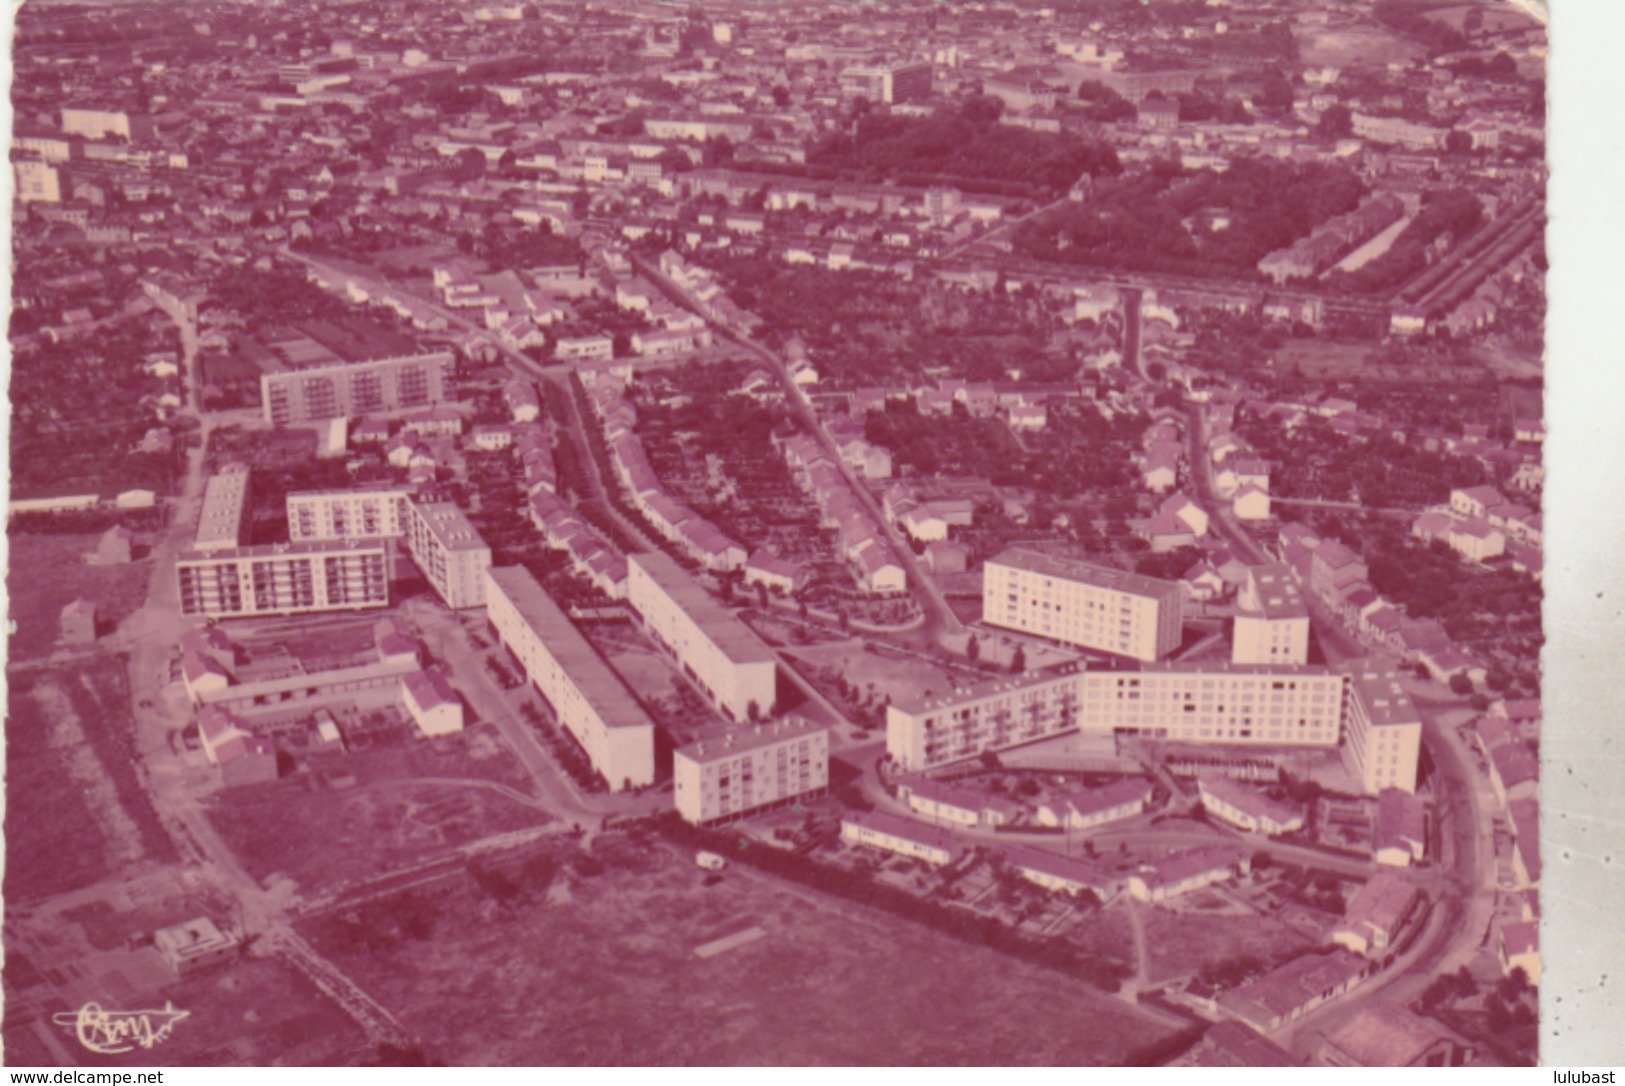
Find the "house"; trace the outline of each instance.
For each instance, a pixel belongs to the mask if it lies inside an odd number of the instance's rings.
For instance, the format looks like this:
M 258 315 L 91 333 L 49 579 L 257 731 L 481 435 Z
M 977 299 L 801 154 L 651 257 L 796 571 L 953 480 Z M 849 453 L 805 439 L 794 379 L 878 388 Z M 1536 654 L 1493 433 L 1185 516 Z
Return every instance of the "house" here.
M 1373 838 L 1375 859 L 1380 864 L 1401 867 L 1407 867 L 1424 859 L 1426 842 L 1426 813 L 1423 801 L 1415 795 L 1399 789 L 1391 788 L 1379 792 Z
M 241 950 L 240 940 L 219 928 L 211 918 L 200 917 L 189 921 L 156 930 L 153 934 L 153 946 L 177 977 L 184 977 L 218 965 L 227 964 L 236 960 Z
M 1128 878 L 1127 889 L 1131 896 L 1139 900 L 1155 903 L 1164 901 L 1250 872 L 1250 859 L 1247 850 L 1235 845 L 1212 845 L 1199 847 L 1165 857 L 1143 865 Z
M 933 574 L 963 573 L 968 569 L 969 548 L 962 544 L 946 541 L 938 541 L 927 544 L 924 559 L 927 566 Z
M 1199 1042 L 1174 1065 L 1208 1068 L 1240 1068 L 1297 1066 L 1291 1054 L 1246 1024 L 1226 1018 L 1209 1027 Z
M 1152 792 L 1151 784 L 1143 778 L 1123 778 L 1100 787 L 1073 792 L 1053 797 L 1039 804 L 1036 813 L 1040 825 L 1068 830 L 1084 830 L 1141 814 L 1150 800 Z
M 99 538 L 96 548 L 89 559 L 96 565 L 118 565 L 127 564 L 132 561 L 133 544 L 133 534 L 130 529 L 122 525 L 114 525 Z
M 1273 836 L 1292 833 L 1303 828 L 1305 821 L 1304 810 L 1294 805 L 1273 800 L 1258 790 L 1225 776 L 1207 775 L 1199 779 L 1199 790 L 1202 806 L 1209 815 L 1247 832 L 1265 833 Z
M 1461 488 L 1453 489 L 1450 496 L 1450 510 L 1459 516 L 1469 518 L 1486 518 L 1491 507 L 1507 504 L 1506 498 L 1493 486 L 1484 485 L 1470 488 Z
M 1181 521 L 1195 537 L 1201 537 L 1207 535 L 1209 524 L 1209 516 L 1194 500 L 1182 493 L 1175 493 L 1163 501 L 1157 509 L 1157 517 L 1172 516 Z
M 1533 750 L 1520 739 L 1498 745 L 1489 755 L 1490 780 L 1498 799 L 1504 806 L 1515 800 L 1534 800 L 1539 792 L 1539 761 Z
M 1341 949 L 1325 955 L 1310 954 L 1295 959 L 1237 988 L 1222 993 L 1215 1002 L 1222 1012 L 1265 1033 L 1270 1033 L 1357 986 L 1367 973 L 1368 962 Z
M 1541 968 L 1539 950 L 1539 921 L 1529 920 L 1503 924 L 1497 942 L 1497 955 L 1504 975 L 1510 975 L 1513 969 L 1522 969 L 1532 986 L 1539 987 Z
M 83 597 L 72 601 L 63 607 L 60 613 L 60 639 L 64 644 L 72 646 L 92 645 L 96 639 L 97 608 L 94 602 Z
M 879 849 L 922 860 L 934 866 L 945 866 L 958 858 L 963 850 L 952 834 L 933 826 L 881 812 L 847 814 L 842 820 L 841 837 L 844 844 Z
M 402 701 L 409 714 L 425 736 L 441 736 L 463 731 L 463 709 L 462 702 L 441 671 L 437 667 L 406 674 L 402 682 Z
M 1255 484 L 1249 483 L 1239 488 L 1236 492 L 1232 502 L 1232 509 L 1237 519 L 1245 521 L 1255 521 L 1268 520 L 1271 515 L 1271 505 L 1269 491 Z
M 1013 822 L 1020 808 L 1003 797 L 984 795 L 979 792 L 921 776 L 911 776 L 898 782 L 898 794 L 914 812 L 936 823 L 968 827 L 1006 825 Z
M 907 587 L 907 577 L 906 572 L 890 547 L 872 538 L 866 540 L 855 550 L 854 557 L 860 569 L 862 583 L 868 592 L 876 594 L 903 592 Z
M 1320 1062 L 1337 1067 L 1460 1067 L 1466 1064 L 1473 1051 L 1463 1040 L 1434 1020 L 1420 1016 L 1401 1005 L 1382 998 L 1374 998 L 1364 1003 L 1353 1016 L 1336 1027 L 1328 1034 L 1319 1052 Z
M 230 732 L 217 739 L 213 747 L 214 760 L 220 771 L 222 781 L 226 787 L 237 787 L 274 781 L 279 775 L 277 751 L 273 741 L 265 737 L 247 734 L 234 726 Z
M 747 584 L 762 584 L 771 590 L 776 590 L 786 594 L 793 594 L 805 586 L 809 578 L 809 573 L 803 564 L 785 558 L 769 550 L 757 550 L 747 560 L 744 567 L 744 579 Z
M 1118 880 L 1115 876 L 1090 862 L 1079 858 L 1063 856 L 1039 848 L 1021 847 L 1007 851 L 1004 856 L 1005 863 L 1029 881 L 1050 890 L 1076 896 L 1088 892 L 1103 900 L 1115 893 Z
M 1349 901 L 1343 919 L 1329 934 L 1329 940 L 1357 954 L 1378 957 L 1396 942 L 1404 926 L 1414 916 L 1420 896 L 1415 886 L 1396 873 L 1380 872 L 1372 877 Z

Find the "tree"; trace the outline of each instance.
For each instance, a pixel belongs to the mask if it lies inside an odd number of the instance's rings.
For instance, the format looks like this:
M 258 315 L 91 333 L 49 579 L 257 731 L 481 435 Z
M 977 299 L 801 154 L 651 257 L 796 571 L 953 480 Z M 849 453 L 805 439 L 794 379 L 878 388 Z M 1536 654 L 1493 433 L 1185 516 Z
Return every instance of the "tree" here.
M 1451 692 L 1459 696 L 1470 696 L 1474 690 L 1473 682 L 1466 674 L 1459 672 L 1450 677 L 1449 686 Z
M 1317 133 L 1322 137 L 1328 139 L 1340 139 L 1349 137 L 1353 135 L 1352 114 L 1347 106 L 1340 103 L 1328 107 L 1322 114 L 1317 124 Z
M 758 602 L 761 609 L 766 610 L 768 606 L 768 589 L 766 583 L 762 581 L 758 581 L 756 585 Z
M 980 755 L 980 759 L 983 766 L 990 771 L 997 771 L 1002 769 L 1002 763 L 997 753 L 991 750 L 983 750 Z
M 758 703 L 754 699 L 748 703 L 746 716 L 748 720 L 753 723 L 759 722 L 762 717 L 762 712 Z
M 968 661 L 973 665 L 978 662 L 980 655 L 980 646 L 979 641 L 973 634 L 968 640 L 966 648 L 966 656 Z
M 771 93 L 776 106 L 783 108 L 789 105 L 790 101 L 790 92 L 787 86 L 781 84 L 773 86 Z
M 1026 663 L 1024 651 L 1024 647 L 1019 643 L 1017 643 L 1012 654 L 1010 665 L 1010 672 L 1018 674 L 1025 671 Z

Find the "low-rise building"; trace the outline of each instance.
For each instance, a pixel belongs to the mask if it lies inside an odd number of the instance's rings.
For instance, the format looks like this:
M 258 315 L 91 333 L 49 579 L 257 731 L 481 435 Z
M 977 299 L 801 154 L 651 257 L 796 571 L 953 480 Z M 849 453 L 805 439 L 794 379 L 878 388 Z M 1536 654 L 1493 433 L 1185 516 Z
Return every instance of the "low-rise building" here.
M 228 964 L 236 960 L 241 950 L 240 940 L 232 934 L 222 931 L 211 918 L 201 917 L 183 923 L 159 929 L 153 933 L 153 945 L 165 962 L 179 978 L 219 965 Z
M 1167 856 L 1144 864 L 1127 878 L 1127 892 L 1137 900 L 1158 903 L 1249 873 L 1251 869 L 1250 857 L 1246 850 L 1236 845 L 1220 844 L 1199 847 Z
M 1426 811 L 1421 798 L 1396 788 L 1384 789 L 1379 795 L 1374 831 L 1374 855 L 1377 862 L 1388 866 L 1407 867 L 1424 859 L 1426 844 Z
M 1367 974 L 1369 966 L 1364 959 L 1341 949 L 1326 955 L 1310 954 L 1293 960 L 1246 984 L 1223 993 L 1216 1000 L 1220 1011 L 1264 1033 L 1270 1033 L 1357 986 Z
M 944 866 L 956 860 L 964 850 L 951 833 L 929 825 L 881 812 L 847 814 L 842 821 L 841 838 L 844 843 L 883 850 L 922 860 L 934 866 Z
M 424 736 L 433 737 L 457 733 L 463 730 L 463 704 L 442 671 L 436 667 L 407 673 L 402 680 L 402 703 Z
M 1397 940 L 1403 928 L 1414 916 L 1420 897 L 1416 888 L 1397 873 L 1383 871 L 1373 876 L 1349 901 L 1343 919 L 1329 934 L 1328 939 L 1357 954 L 1380 958 Z
M 676 810 L 688 822 L 704 826 L 822 795 L 828 788 L 829 730 L 800 717 L 790 717 L 744 728 L 723 727 L 674 751 L 674 789 Z
M 1365 1002 L 1351 1018 L 1331 1030 L 1319 1052 L 1320 1060 L 1325 1064 L 1342 1067 L 1463 1067 L 1472 1055 L 1472 1048 L 1438 1022 L 1418 1015 L 1400 1005 L 1380 997 Z
M 1199 793 L 1203 809 L 1211 816 L 1247 832 L 1279 835 L 1292 833 L 1304 828 L 1305 814 L 1301 807 L 1272 799 L 1261 791 L 1226 776 L 1208 775 L 1199 779 Z
M 1104 900 L 1116 893 L 1121 880 L 1095 864 L 1083 859 L 1061 855 L 1037 848 L 1022 847 L 1008 850 L 1004 856 L 1005 862 L 1027 880 L 1047 889 L 1077 896 L 1086 892 Z
M 1081 789 L 1045 800 L 1037 806 L 1036 818 L 1040 825 L 1072 831 L 1086 830 L 1136 816 L 1144 812 L 1153 792 L 1151 782 L 1139 777 L 1125 777 L 1096 788 Z

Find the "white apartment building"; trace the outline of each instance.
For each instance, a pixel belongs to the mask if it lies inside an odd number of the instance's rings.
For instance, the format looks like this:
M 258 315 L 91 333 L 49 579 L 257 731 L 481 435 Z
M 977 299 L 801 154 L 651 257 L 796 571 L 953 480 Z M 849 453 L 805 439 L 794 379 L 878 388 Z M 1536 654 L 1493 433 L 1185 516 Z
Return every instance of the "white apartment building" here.
M 675 656 L 686 674 L 734 720 L 750 719 L 753 705 L 758 717 L 771 716 L 777 697 L 776 656 L 769 647 L 691 578 L 674 559 L 662 552 L 628 555 L 628 600 L 646 630 Z
M 1323 667 L 1307 665 L 1240 665 L 1228 663 L 1147 664 L 1136 670 L 1089 670 L 1082 675 L 1082 730 L 1144 737 L 1161 741 L 1266 746 L 1336 746 L 1344 712 L 1344 676 Z
M 368 539 L 406 536 L 408 528 L 412 495 L 408 491 L 390 488 L 367 490 L 334 490 L 291 493 L 285 498 L 289 536 L 294 541 L 337 539 Z
M 485 573 L 491 566 L 491 550 L 455 503 L 408 504 L 407 542 L 415 563 L 449 608 L 456 610 L 485 605 Z
M 484 575 L 487 618 L 499 639 L 521 664 L 526 675 L 550 705 L 560 723 L 585 750 L 592 765 L 603 776 L 612 792 L 651 784 L 654 779 L 654 725 L 624 684 L 528 571 L 521 567 L 488 568 Z
M 1310 617 L 1291 568 L 1283 563 L 1250 568 L 1247 580 L 1238 595 L 1232 642 L 1232 662 L 1238 664 L 1306 664 L 1308 659 Z
M 917 772 L 1077 730 L 1079 726 L 1079 684 L 1084 665 L 1076 662 L 998 679 L 938 695 L 895 702 L 887 707 L 887 753 L 904 772 Z
M 1337 669 L 1348 678 L 1349 690 L 1345 732 L 1345 759 L 1362 780 L 1366 793 L 1375 795 L 1390 787 L 1410 794 L 1416 791 L 1422 723 L 1419 713 L 1401 683 L 1400 676 L 1391 661 L 1381 658 L 1369 658 L 1340 664 Z
M 984 564 L 983 621 L 987 624 L 1098 651 L 1149 662 L 1159 659 L 1176 649 L 1182 640 L 1182 588 L 1175 583 L 1014 547 Z
M 791 717 L 747 728 L 726 727 L 674 751 L 675 807 L 687 822 L 702 825 L 744 816 L 764 809 L 823 794 L 828 788 L 829 729 L 798 717 Z
M 180 555 L 176 567 L 182 614 L 221 617 L 360 609 L 388 605 L 387 545 L 377 542 L 321 541 L 211 550 L 190 549 Z

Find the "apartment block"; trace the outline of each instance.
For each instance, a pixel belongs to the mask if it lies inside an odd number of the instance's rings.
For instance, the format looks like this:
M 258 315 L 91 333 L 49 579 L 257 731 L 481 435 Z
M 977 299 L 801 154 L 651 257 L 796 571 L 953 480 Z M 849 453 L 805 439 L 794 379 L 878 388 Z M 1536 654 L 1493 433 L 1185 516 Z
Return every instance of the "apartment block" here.
M 1082 675 L 1081 718 L 1084 732 L 1107 732 L 1172 742 L 1212 743 L 1270 746 L 1335 746 L 1338 741 L 1344 709 L 1344 676 L 1325 668 L 1308 665 L 1245 665 L 1218 663 L 1147 664 L 1136 669 L 1090 670 Z
M 604 777 L 613 792 L 654 782 L 654 724 L 624 684 L 529 572 L 521 567 L 488 568 L 484 575 L 487 618 L 499 639 L 520 663 L 526 675 L 550 705 L 559 722 L 584 749 L 594 768 Z
M 419 355 L 262 372 L 261 376 L 262 409 L 266 422 L 276 426 L 290 426 L 321 420 L 400 411 L 440 403 L 447 399 L 455 360 L 451 352 L 436 352 Z
M 1401 678 L 1392 661 L 1379 657 L 1345 662 L 1336 669 L 1347 677 L 1349 689 L 1344 751 L 1347 763 L 1360 777 L 1368 794 L 1378 794 L 1391 787 L 1410 794 L 1416 791 L 1422 727 L 1421 717 L 1401 682 Z
M 408 503 L 407 542 L 415 563 L 449 608 L 454 610 L 483 606 L 485 602 L 486 572 L 491 566 L 491 550 L 455 503 Z
M 647 631 L 674 655 L 689 678 L 702 688 L 734 720 L 750 719 L 753 705 L 758 716 L 771 716 L 777 695 L 776 657 L 772 650 L 689 576 L 675 560 L 662 552 L 628 556 L 628 600 Z
M 208 552 L 228 550 L 239 547 L 247 533 L 248 521 L 248 491 L 250 476 L 247 469 L 223 472 L 210 477 L 206 482 L 201 512 L 193 546 L 194 550 Z
M 222 617 L 361 609 L 388 605 L 387 546 L 378 542 L 322 541 L 182 552 L 176 565 L 182 614 Z
M 1308 659 L 1310 617 L 1291 568 L 1283 563 L 1250 568 L 1247 580 L 1238 594 L 1232 641 L 1232 662 L 1239 664 L 1306 664 Z
M 406 536 L 410 519 L 411 495 L 408 490 L 392 489 L 336 490 L 291 493 L 285 498 L 289 536 L 295 542 L 311 540 L 392 538 Z
M 795 716 L 747 728 L 728 727 L 674 751 L 675 808 L 684 819 L 695 824 L 709 824 L 823 794 L 828 788 L 829 729 Z
M 1079 687 L 1084 665 L 1074 662 L 1007 677 L 929 697 L 903 700 L 887 706 L 887 752 L 903 771 L 916 772 L 1078 730 Z
M 983 621 L 989 625 L 1034 635 L 1092 650 L 1150 662 L 1160 659 L 1178 647 L 1182 638 L 1182 588 L 1175 583 L 1014 547 L 987 561 L 984 572 Z

